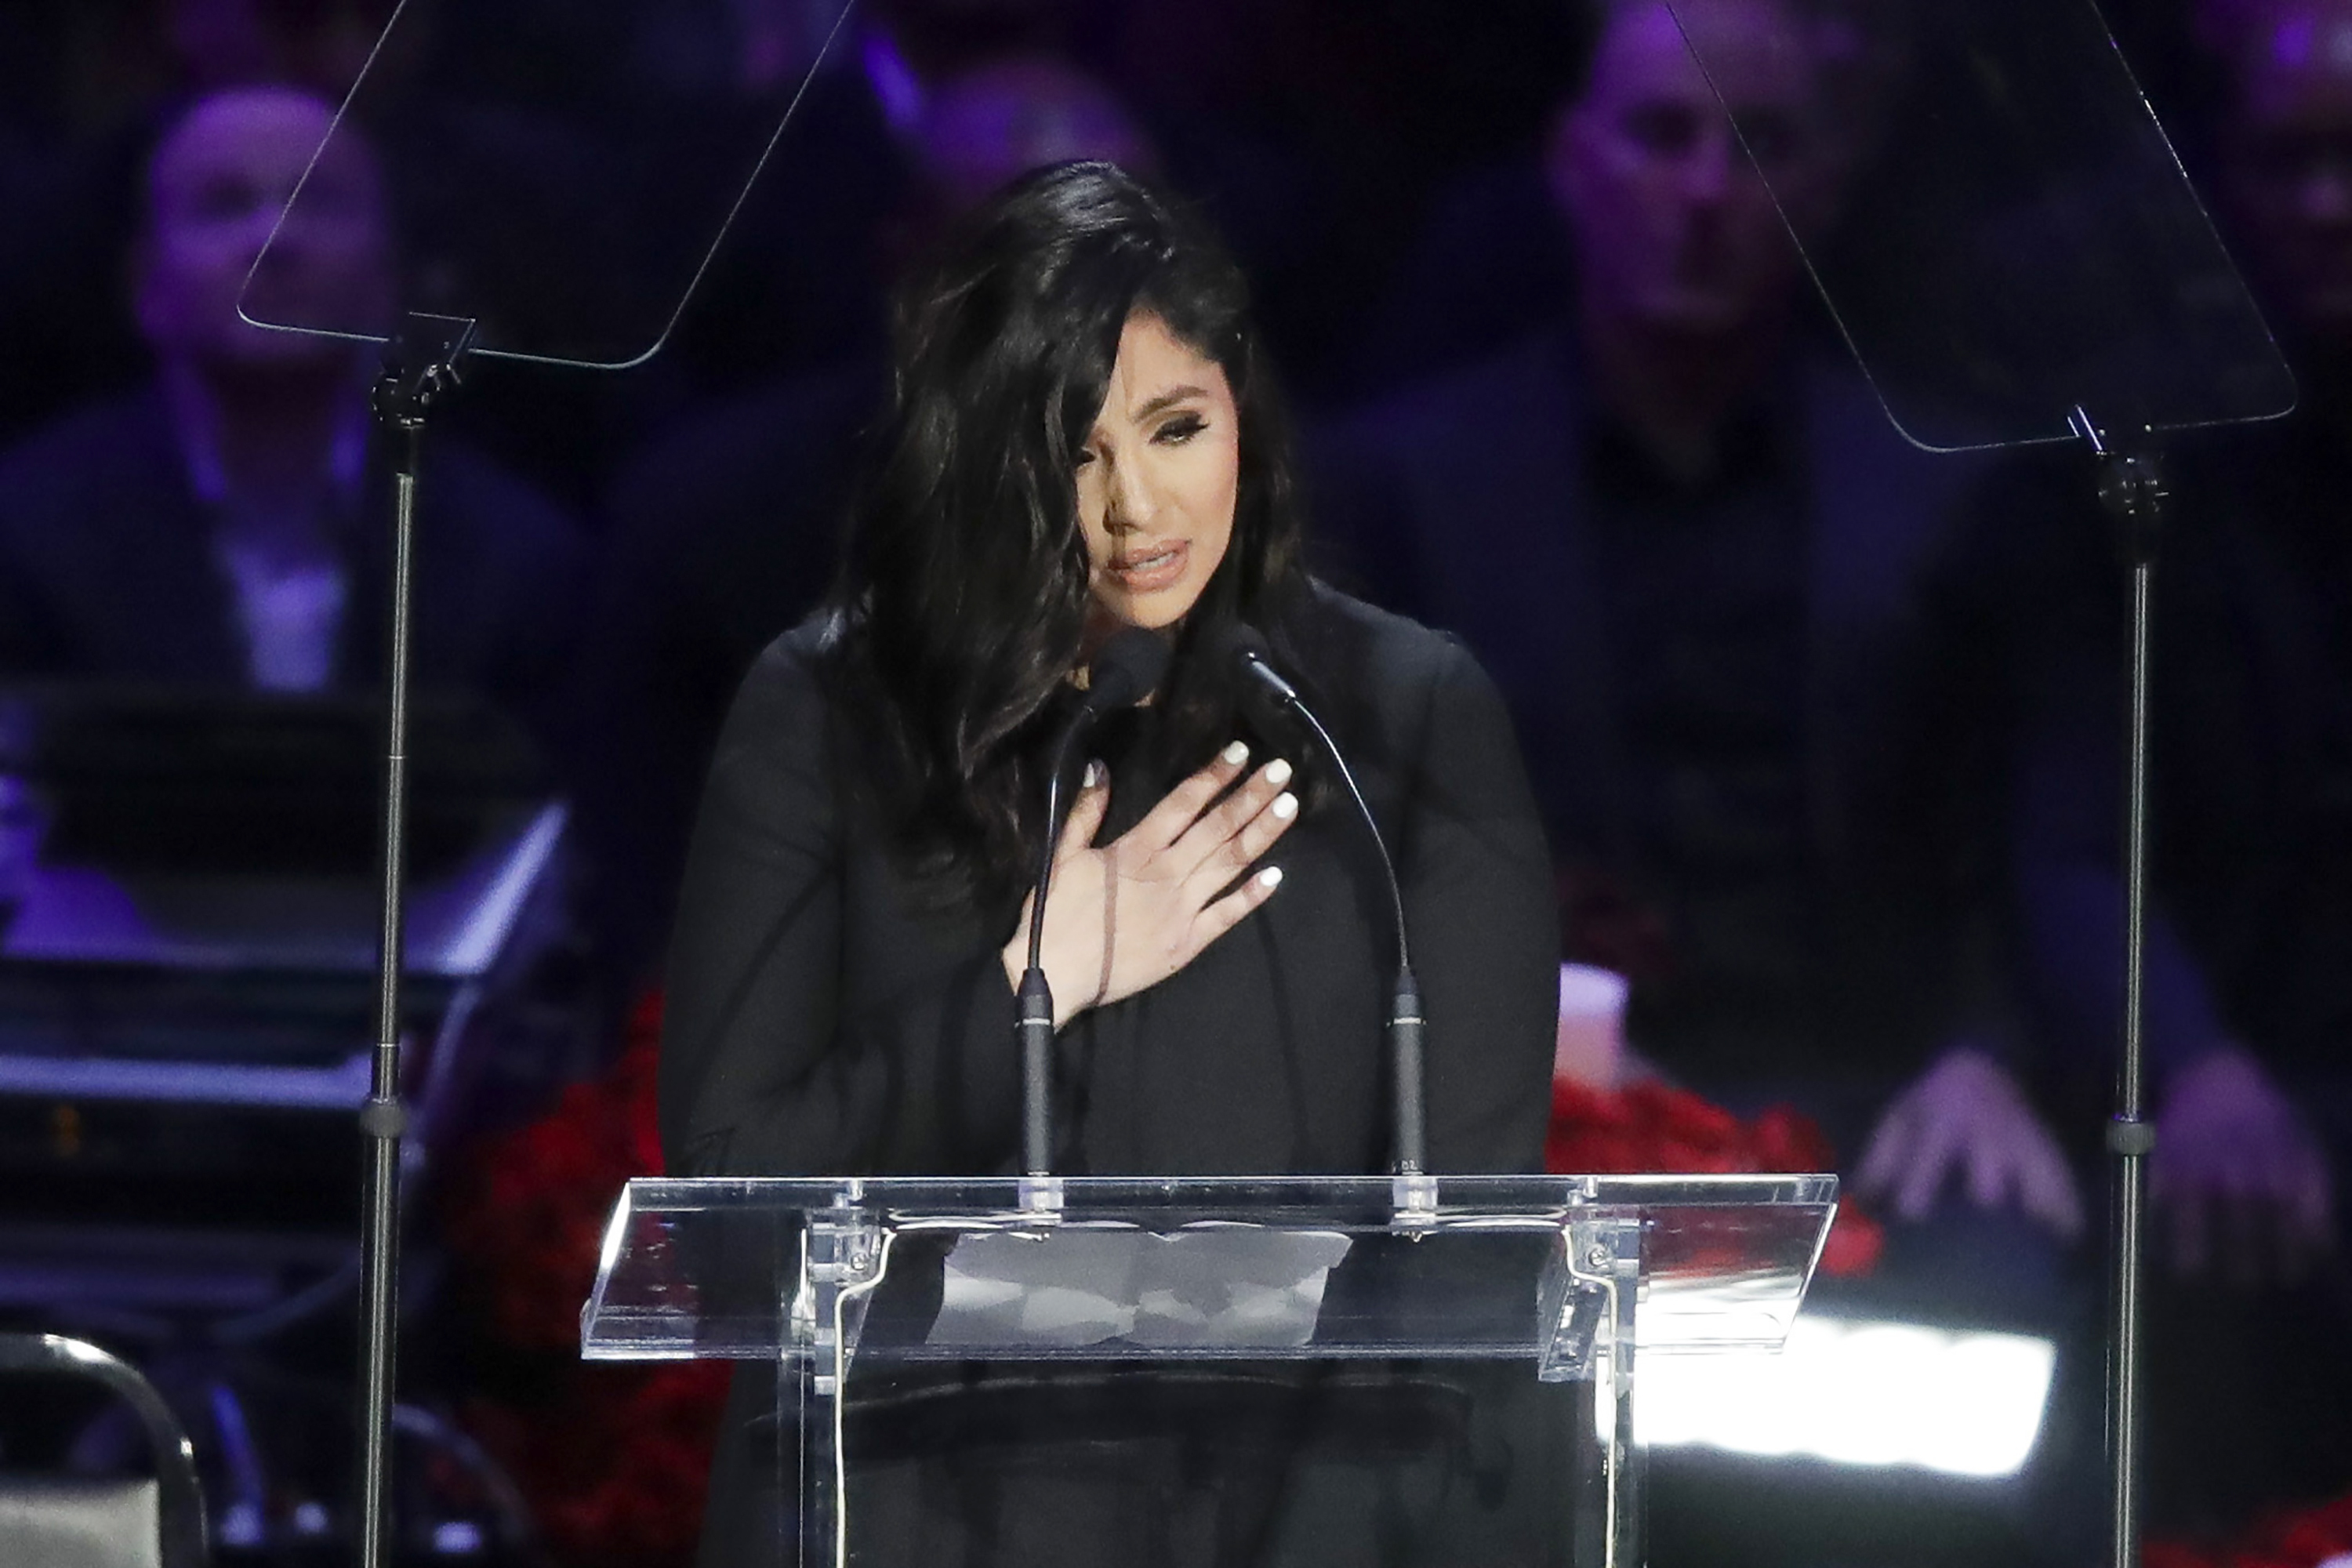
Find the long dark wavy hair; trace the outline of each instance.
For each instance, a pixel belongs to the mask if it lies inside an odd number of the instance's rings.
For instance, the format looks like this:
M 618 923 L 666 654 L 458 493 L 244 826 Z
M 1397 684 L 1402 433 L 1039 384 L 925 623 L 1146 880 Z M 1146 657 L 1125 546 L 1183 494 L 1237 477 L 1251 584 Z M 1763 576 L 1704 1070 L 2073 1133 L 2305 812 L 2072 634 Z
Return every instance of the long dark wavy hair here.
M 1076 510 L 1076 463 L 1105 398 L 1123 329 L 1132 314 L 1149 314 L 1224 372 L 1238 408 L 1239 467 L 1235 518 L 1227 552 L 1179 630 L 1164 703 L 1169 764 L 1195 767 L 1238 729 L 1235 695 L 1211 661 L 1185 657 L 1233 620 L 1258 625 L 1281 651 L 1308 591 L 1287 421 L 1255 332 L 1244 276 L 1201 222 L 1108 163 L 1050 166 L 1023 177 L 961 222 L 902 286 L 896 302 L 893 396 L 854 510 L 833 605 L 839 628 L 829 667 L 845 712 L 867 746 L 880 805 L 897 845 L 916 874 L 989 910 L 1016 900 L 1042 844 L 1045 751 L 1080 651 L 1089 607 L 1089 563 Z

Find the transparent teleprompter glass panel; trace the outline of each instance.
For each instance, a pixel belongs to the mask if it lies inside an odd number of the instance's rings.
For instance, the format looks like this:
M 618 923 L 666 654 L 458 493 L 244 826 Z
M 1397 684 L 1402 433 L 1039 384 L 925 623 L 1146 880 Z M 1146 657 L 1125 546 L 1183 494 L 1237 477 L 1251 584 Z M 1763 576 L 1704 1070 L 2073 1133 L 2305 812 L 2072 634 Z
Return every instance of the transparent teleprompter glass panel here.
M 406 311 L 470 318 L 480 323 L 477 353 L 598 370 L 632 368 L 661 351 L 736 222 L 756 199 L 761 174 L 804 157 L 829 130 L 824 106 L 856 63 L 855 0 L 789 0 L 761 7 L 660 0 L 536 1 L 488 11 L 455 0 L 401 0 L 259 250 L 239 295 L 239 312 L 255 326 L 384 344 Z
M 2092 0 L 1664 0 L 1798 244 L 1831 314 L 1905 437 L 1933 450 L 2068 440 L 2079 408 L 2100 429 L 2117 435 L 2256 421 L 2292 410 L 2294 381 L 2168 141 Z

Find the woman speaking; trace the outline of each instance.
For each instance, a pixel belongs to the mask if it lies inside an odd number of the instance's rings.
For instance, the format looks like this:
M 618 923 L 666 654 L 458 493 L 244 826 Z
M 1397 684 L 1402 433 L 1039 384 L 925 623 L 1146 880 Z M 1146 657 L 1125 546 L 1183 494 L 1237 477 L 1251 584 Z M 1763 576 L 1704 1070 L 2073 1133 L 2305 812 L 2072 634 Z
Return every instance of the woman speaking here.
M 1247 700 L 1225 648 L 1249 626 L 1332 732 L 1393 853 L 1427 1021 L 1427 1168 L 1456 1173 L 1538 1170 L 1549 1099 L 1558 946 L 1546 850 L 1500 700 L 1457 643 L 1342 596 L 1307 576 L 1286 432 L 1237 270 L 1201 228 L 1110 165 L 1068 164 L 1025 177 L 966 220 L 898 299 L 893 403 L 879 432 L 830 608 L 771 646 L 747 678 L 719 744 L 692 845 L 674 942 L 660 1093 L 664 1150 L 672 1174 L 984 1174 L 1016 1169 L 1022 1131 L 1014 997 L 1029 948 L 1026 889 L 1048 840 L 1046 771 L 1096 649 L 1129 626 L 1166 638 L 1171 655 L 1158 689 L 1087 731 L 1042 921 L 1041 958 L 1055 1002 L 1064 1174 L 1373 1173 L 1391 1161 L 1384 1027 L 1396 939 L 1379 854 L 1326 760 Z M 759 1527 L 735 1514 L 754 1475 L 737 1435 L 717 1475 L 705 1560 L 730 1561 Z

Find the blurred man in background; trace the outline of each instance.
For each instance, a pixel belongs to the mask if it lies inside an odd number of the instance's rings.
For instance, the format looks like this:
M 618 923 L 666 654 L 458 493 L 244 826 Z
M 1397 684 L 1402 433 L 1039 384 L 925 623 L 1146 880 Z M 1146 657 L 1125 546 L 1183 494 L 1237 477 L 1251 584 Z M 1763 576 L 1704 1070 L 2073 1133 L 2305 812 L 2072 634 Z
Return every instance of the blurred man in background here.
M 1845 358 L 1807 342 L 1802 268 L 1772 197 L 1813 237 L 1832 221 L 1852 150 L 1837 140 L 1807 18 L 1775 0 L 1702 0 L 1713 88 L 1662 0 L 1610 6 L 1586 79 L 1558 111 L 1546 154 L 1547 179 L 1576 247 L 1575 288 L 1562 325 L 1361 416 L 1328 445 L 1318 493 L 1342 559 L 1383 602 L 1465 637 L 1511 701 L 1560 867 L 1571 957 L 1630 975 L 1629 1042 L 1669 1075 L 1738 1108 L 1789 1098 L 1814 1113 L 1900 1219 L 1942 1224 L 1895 1229 L 1893 1272 L 1915 1264 L 1946 1298 L 2007 1314 L 2020 1269 L 2082 1231 L 2083 1206 L 2064 1161 L 2005 1062 L 2017 1036 L 1976 901 L 1920 845 L 1949 843 L 1948 802 L 1899 777 L 1916 595 L 1967 468 L 1908 448 Z
M 329 128 L 331 108 L 296 89 L 234 89 L 195 100 L 161 137 L 147 168 L 131 306 L 157 372 L 148 387 L 69 417 L 0 459 L 0 674 L 299 691 L 366 689 L 381 660 L 380 530 L 388 488 L 369 482 L 367 393 L 378 350 L 343 338 L 257 327 L 238 314 L 346 333 L 384 334 L 397 319 L 396 255 L 379 170 L 362 138 L 340 133 L 313 169 L 301 203 L 270 240 L 280 214 Z M 419 517 L 416 666 L 422 685 L 484 696 L 522 720 L 546 724 L 576 631 L 583 552 L 572 526 L 533 491 L 454 444 L 439 450 Z
M 2147 952 L 2147 1042 L 2155 1108 L 2149 1498 L 2159 1531 L 2227 1538 L 2267 1505 L 2336 1493 L 2352 1479 L 2352 1398 L 2341 1350 L 2352 1316 L 2335 1182 L 2352 1136 L 2352 538 L 2342 497 L 2352 420 L 2352 6 L 2341 0 L 2208 0 L 2196 27 L 2213 51 L 2212 174 L 2218 213 L 2298 374 L 2302 405 L 2284 421 L 2177 437 L 2166 458 L 2171 499 L 2160 566 L 2154 693 L 2154 921 Z M 2104 1099 L 2120 1004 L 2114 978 L 2123 924 L 2118 828 L 2123 626 L 2113 530 L 2080 453 L 2005 464 L 1970 507 L 1978 519 L 1937 595 L 1942 639 L 1986 661 L 2020 808 L 2014 851 L 2034 992 L 2065 1052 L 2086 1126 Z

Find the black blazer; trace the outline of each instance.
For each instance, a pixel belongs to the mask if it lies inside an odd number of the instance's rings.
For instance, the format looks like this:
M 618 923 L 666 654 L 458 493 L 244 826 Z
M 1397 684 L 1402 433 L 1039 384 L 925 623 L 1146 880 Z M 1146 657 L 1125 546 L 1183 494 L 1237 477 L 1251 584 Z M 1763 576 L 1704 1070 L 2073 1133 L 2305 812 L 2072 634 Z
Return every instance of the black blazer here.
M 1581 458 L 1591 408 L 1570 336 L 1547 331 L 1486 361 L 1354 416 L 1318 442 L 1311 478 L 1336 550 L 1377 603 L 1462 636 L 1498 682 L 1520 731 L 1547 825 L 1560 853 L 1621 858 L 1632 852 L 1627 743 L 1605 635 Z M 1960 492 L 1981 468 L 1973 459 L 1924 452 L 1904 442 L 1863 378 L 1842 364 L 1806 361 L 1789 368 L 1780 387 L 1807 489 L 1805 726 L 1807 833 L 1824 863 L 1843 863 L 1870 838 L 1856 818 L 1872 794 L 1870 773 L 1917 628 L 1922 576 L 1937 558 Z
M 824 634 L 812 621 L 773 644 L 749 676 L 720 741 L 688 860 L 671 961 L 660 1100 L 665 1155 L 674 1173 L 986 1173 L 1014 1169 L 1019 1128 L 1013 1001 L 999 959 L 1012 924 L 965 910 L 934 913 L 892 857 L 853 776 L 858 762 L 815 668 Z M 1370 1173 L 1389 1160 L 1382 1022 L 1391 944 L 1387 900 L 1357 823 L 1336 799 L 1297 822 L 1268 857 L 1286 876 L 1272 900 L 1167 982 L 1076 1020 L 1064 1031 L 1065 1171 L 1075 1173 Z M 1302 658 L 1399 860 L 1413 955 L 1428 1016 L 1429 1164 L 1441 1172 L 1539 1170 L 1556 1007 L 1557 931 L 1544 846 L 1505 713 L 1489 682 L 1457 643 L 1328 592 L 1316 596 Z M 1174 783 L 1113 765 L 1113 815 L 1142 809 Z
M 1785 367 L 1771 394 L 1802 489 L 1805 524 L 1798 712 L 1801 773 L 1797 806 L 1813 917 L 1803 939 L 1843 980 L 1767 1034 L 1763 1018 L 1707 1012 L 1706 977 L 1684 967 L 1636 987 L 1633 1028 L 1670 1069 L 1699 1080 L 1753 1073 L 1769 1038 L 1773 1068 L 1901 1077 L 1959 1016 L 1985 1027 L 2005 1027 L 2004 982 L 1986 963 L 1944 964 L 1962 945 L 1949 928 L 1966 918 L 1941 856 L 1963 834 L 1985 833 L 1918 697 L 1933 650 L 1922 637 L 1922 592 L 1976 463 L 1908 447 L 1858 374 L 1838 363 L 1801 360 Z M 1591 410 L 1572 335 L 1554 331 L 1364 412 L 1324 433 L 1310 477 L 1339 560 L 1380 604 L 1462 636 L 1496 681 L 1518 730 L 1553 850 L 1571 875 L 1672 907 L 1636 830 L 1644 783 L 1614 658 L 1584 457 Z
M 719 743 L 689 857 L 672 953 L 659 1106 L 667 1168 L 676 1174 L 1009 1173 L 1017 1166 L 1019 1104 L 1012 994 L 1000 963 L 1012 920 L 926 910 L 863 805 L 849 725 L 819 682 L 823 627 L 813 620 L 770 647 L 746 680 Z M 1389 1160 L 1383 983 L 1392 958 L 1387 899 L 1357 821 L 1334 799 L 1297 822 L 1266 858 L 1286 871 L 1276 895 L 1167 982 L 1075 1020 L 1061 1036 L 1062 1172 L 1098 1173 L 1371 1173 Z M 1428 1020 L 1429 1165 L 1439 1172 L 1538 1170 L 1549 1100 L 1558 939 L 1544 847 L 1505 713 L 1489 682 L 1455 642 L 1328 593 L 1308 616 L 1301 661 L 1397 857 Z M 1143 1539 L 1159 1553 L 1155 1509 L 1175 1485 L 1145 1447 L 1139 1474 L 1151 1507 L 1089 1483 L 1082 1501 L 1111 1514 L 1085 1525 L 1066 1517 L 1070 1499 L 1003 1475 L 1023 1514 L 1063 1521 L 1054 1552 L 991 1556 L 967 1540 L 970 1476 L 951 1451 L 945 1479 L 921 1467 L 880 1484 L 880 1512 L 915 1531 L 905 1561 L 1116 1562 Z M 764 1378 L 736 1381 L 713 1474 L 700 1560 L 716 1566 L 769 1562 L 793 1508 L 778 1478 L 796 1473 Z M 1222 1426 L 1192 1440 L 1239 1468 L 1211 1485 L 1227 1511 L 1268 1508 L 1318 1404 L 1290 1373 L 1259 1387 L 1285 1436 L 1269 1455 Z M 1060 1391 L 1083 1409 L 1177 1419 L 1182 1394 L 1082 1378 Z M 1132 819 L 1176 781 L 1145 776 L 1112 755 L 1112 826 Z M 1061 1462 L 1043 1449 L 1014 1464 L 1013 1477 Z M 1087 1426 L 1076 1416 L 1030 1434 L 1043 1442 Z M 986 1380 L 967 1391 L 989 1409 Z

